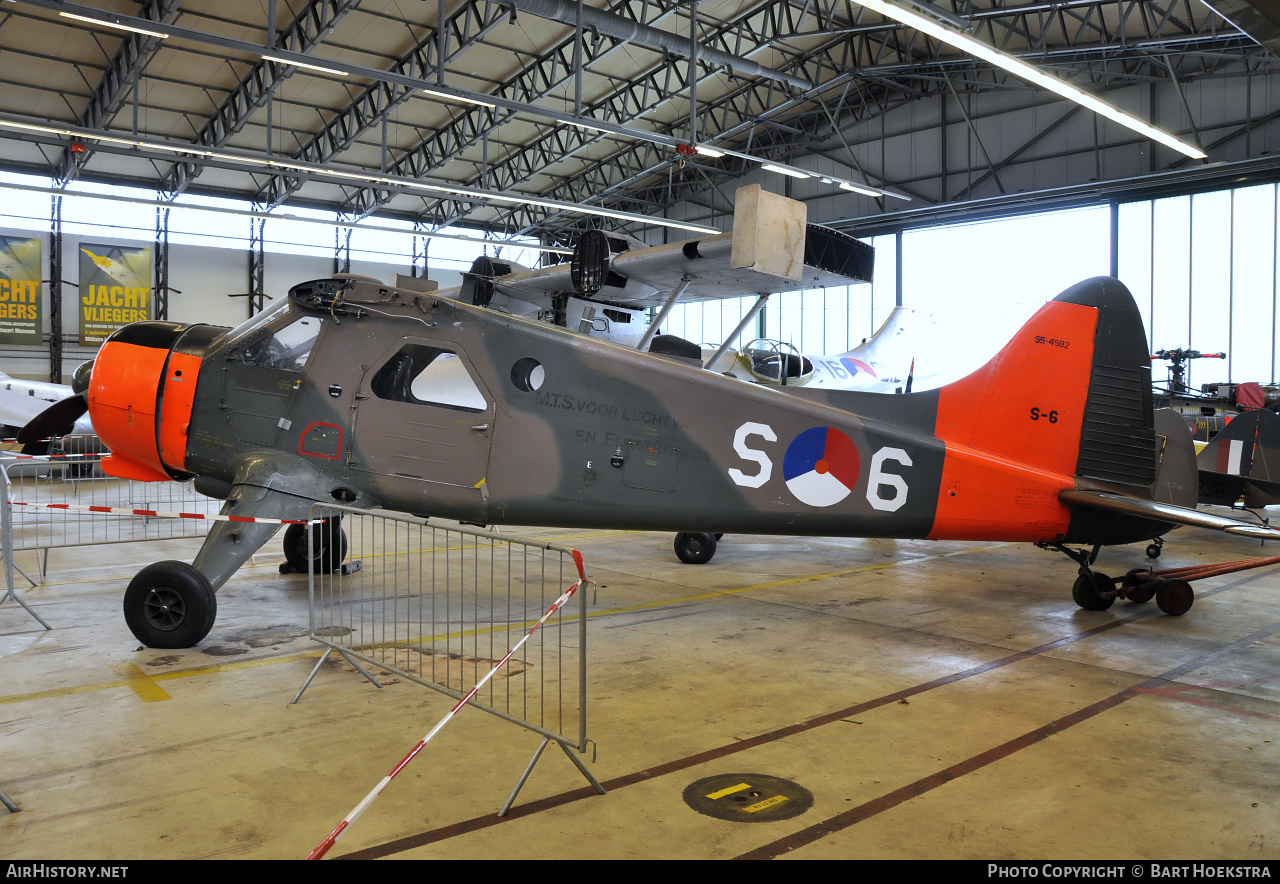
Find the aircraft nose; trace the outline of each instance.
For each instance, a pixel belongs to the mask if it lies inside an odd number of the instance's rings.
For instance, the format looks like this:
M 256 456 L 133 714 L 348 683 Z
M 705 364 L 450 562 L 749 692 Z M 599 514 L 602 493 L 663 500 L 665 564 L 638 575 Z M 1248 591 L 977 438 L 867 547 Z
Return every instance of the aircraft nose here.
M 88 370 L 87 398 L 94 430 L 111 453 L 101 464 L 109 475 L 145 481 L 159 481 L 184 476 L 186 439 L 201 357 L 206 349 L 204 340 L 192 340 L 193 347 L 183 345 L 190 331 L 210 327 L 163 321 L 144 321 L 125 326 L 108 337 Z M 178 378 L 187 377 L 166 396 L 166 383 L 171 375 Z M 85 365 L 76 372 L 76 382 L 81 384 Z

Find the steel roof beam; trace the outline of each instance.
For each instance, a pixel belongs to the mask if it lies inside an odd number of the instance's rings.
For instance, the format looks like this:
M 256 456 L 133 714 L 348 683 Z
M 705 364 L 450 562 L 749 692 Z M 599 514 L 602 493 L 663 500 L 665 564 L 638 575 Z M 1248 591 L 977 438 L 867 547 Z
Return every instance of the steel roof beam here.
M 467 49 L 475 45 L 507 17 L 507 9 L 492 0 L 467 0 L 445 21 L 444 62 L 440 61 L 441 48 L 440 27 L 433 27 L 411 50 L 396 61 L 392 70 L 397 74 L 419 80 L 426 80 Z M 303 145 L 294 158 L 301 161 L 324 163 L 351 147 L 360 137 L 380 124 L 389 112 L 416 94 L 412 88 L 387 81 L 375 81 L 351 103 L 341 110 Z M 305 183 L 305 179 L 274 175 L 260 190 L 255 200 L 267 206 L 277 206 L 289 199 Z
M 418 176 L 427 174 L 458 158 L 463 151 L 514 118 L 515 114 L 504 108 L 496 109 L 471 107 L 462 109 L 441 127 L 396 161 L 393 167 L 401 174 Z M 575 75 L 573 36 L 561 41 L 493 90 L 493 94 L 529 104 L 547 96 L 571 81 Z M 647 7 L 656 6 L 659 13 L 651 22 L 667 17 L 680 5 L 677 0 L 620 0 L 609 7 L 609 11 L 619 17 L 638 21 Z M 622 41 L 597 35 L 583 41 L 581 64 L 584 70 L 626 44 Z M 356 217 L 361 217 L 375 210 L 390 198 L 386 192 L 366 187 L 355 194 L 344 207 L 344 211 Z M 560 127 L 556 130 L 581 131 L 570 127 Z
M 633 146 L 626 146 L 616 153 L 583 169 L 574 176 L 542 191 L 542 195 L 554 194 L 562 202 L 589 199 L 594 203 L 612 205 L 624 210 L 631 202 L 661 199 L 654 190 L 636 186 L 644 177 L 655 173 L 653 168 L 637 170 L 638 156 Z M 916 66 L 905 67 L 896 63 L 885 67 L 886 71 L 907 74 L 907 83 L 886 79 L 886 94 L 881 99 L 885 106 L 894 99 L 887 91 L 890 87 L 898 91 L 900 100 L 910 100 L 925 94 L 935 94 L 946 89 L 945 81 L 939 75 L 928 76 L 929 69 Z M 810 145 L 799 143 L 794 138 L 758 131 L 752 150 L 757 156 L 780 159 L 786 155 L 811 149 Z M 535 206 L 509 208 L 495 223 L 505 229 L 522 230 L 544 223 L 558 215 Z M 972 59 L 964 57 L 950 61 L 938 60 L 938 69 L 950 64 L 971 66 L 980 78 L 969 85 L 994 85 L 1004 81 L 1003 72 L 976 65 Z M 710 176 L 715 182 L 723 182 L 741 176 L 747 165 L 736 161 L 728 165 L 721 161 Z M 1237 33 L 1224 33 L 1210 41 L 1243 48 L 1251 52 L 1263 51 Z M 801 128 L 817 133 L 829 130 L 816 112 L 802 118 Z M 1073 50 L 1079 56 L 1114 54 L 1116 47 L 1100 46 L 1087 53 L 1079 46 Z M 740 101 L 753 103 L 763 100 L 758 91 L 746 88 L 737 96 Z M 693 178 L 684 184 L 689 193 L 702 193 L 707 187 Z M 1160 60 L 1147 58 L 1141 51 L 1131 58 L 1142 65 L 1158 66 Z M 754 119 L 759 120 L 763 114 L 787 110 L 784 104 L 760 111 Z M 745 130 L 754 124 L 748 119 L 728 131 Z M 741 104 L 734 114 L 748 116 L 748 104 Z M 618 196 L 611 204 L 603 199 L 628 190 L 627 197 Z M 873 175 L 869 179 L 872 184 L 885 181 Z M 862 69 L 857 75 L 865 76 L 873 71 Z M 672 162 L 670 155 L 662 158 L 664 162 Z M 684 199 L 685 195 L 673 195 L 675 199 Z M 656 190 L 665 190 L 665 181 Z M 434 205 L 426 211 L 434 212 Z
M 641 114 L 689 90 L 688 70 L 662 61 L 592 104 L 588 118 L 625 126 L 637 120 Z M 763 4 L 747 11 L 739 21 L 726 23 L 703 36 L 703 46 L 726 46 L 733 40 L 738 55 L 757 50 L 800 22 L 805 6 L 816 8 L 822 5 L 800 0 L 782 0 L 785 10 L 778 9 L 779 3 Z M 406 154 L 396 165 L 402 174 L 419 175 L 433 171 L 456 159 L 464 148 L 476 143 L 484 132 L 491 131 L 501 120 L 486 128 L 480 110 L 468 110 Z M 540 137 L 538 142 L 489 167 L 491 176 L 496 173 L 500 180 L 519 182 L 534 174 L 529 156 L 538 156 L 532 163 L 542 169 L 599 140 L 600 134 L 570 126 L 554 128 Z M 573 78 L 572 37 L 494 90 L 496 94 L 515 94 L 528 103 L 549 94 Z M 387 196 L 374 188 L 364 188 L 349 203 L 345 210 L 358 217 L 373 211 L 386 202 Z M 584 46 L 584 68 L 619 44 L 610 43 L 603 52 L 599 43 Z M 830 8 L 843 7 L 843 0 L 827 0 L 822 12 L 814 12 L 822 20 L 831 20 Z M 638 0 L 624 0 L 612 9 L 619 12 L 646 5 Z M 748 21 L 757 21 L 766 29 L 762 37 Z M 704 78 L 716 76 L 708 66 Z M 525 177 L 511 169 L 525 169 Z M 678 5 L 671 3 L 663 16 Z
M 889 21 L 865 25 L 860 14 L 854 30 L 842 31 L 843 38 L 795 59 L 788 68 L 826 89 L 851 78 L 906 73 L 891 89 L 918 97 L 934 90 L 910 85 L 922 64 L 971 64 L 973 60 Z M 1100 7 L 1114 8 L 1116 4 L 1093 0 L 1068 4 L 1070 13 L 1093 25 L 1066 32 L 1075 42 L 1065 47 L 1049 47 L 1046 36 L 1064 9 L 1035 4 L 988 12 L 981 21 L 993 43 L 1008 42 L 1017 34 L 1032 48 L 1016 54 L 1041 60 L 1048 54 L 1080 55 L 1084 37 L 1097 36 L 1105 42 L 1087 45 L 1090 52 L 1133 52 L 1132 46 L 1116 47 L 1114 34 L 1101 24 Z M 699 130 L 721 133 L 715 142 L 723 144 L 758 121 L 805 104 L 812 96 L 793 96 L 751 80 L 732 93 L 701 105 Z M 759 47 L 785 39 L 802 24 L 806 8 L 812 10 L 817 22 L 838 30 L 843 22 L 835 13 L 844 3 L 827 6 L 787 0 L 754 10 L 737 23 L 716 32 L 715 39 L 745 41 Z M 516 151 L 506 161 L 489 165 L 490 180 L 508 189 L 541 173 L 600 138 L 598 134 L 572 129 L 553 133 Z M 678 78 L 673 87 L 668 69 L 656 68 L 592 105 L 589 117 L 623 124 L 688 91 L 687 82 Z M 1243 47 L 1248 39 L 1206 10 L 1198 21 L 1183 22 L 1146 0 L 1127 0 L 1121 15 L 1150 6 L 1162 13 L 1157 20 L 1143 19 L 1143 43 L 1162 39 L 1171 30 L 1179 37 L 1201 41 L 1208 35 Z M 354 212 L 370 211 L 379 205 L 372 189 L 362 191 Z M 454 154 L 443 154 L 434 163 L 421 162 L 423 170 L 436 168 Z M 593 164 L 611 164 L 624 153 L 619 151 Z M 804 147 L 791 139 L 786 144 L 792 153 Z M 416 152 L 420 157 L 432 142 L 429 138 Z M 427 214 L 439 217 L 434 205 Z
M 296 68 L 261 59 L 227 96 L 195 136 L 194 143 L 205 147 L 220 147 L 241 130 L 253 114 L 261 109 Z M 343 17 L 359 5 L 360 0 L 309 0 L 279 36 L 274 46 L 306 55 L 328 36 Z M 158 188 L 172 197 L 182 193 L 202 170 L 201 166 L 179 162 L 171 167 Z
M 89 128 L 101 128 L 118 110 L 125 97 L 133 90 L 136 77 L 159 46 L 161 39 L 136 33 L 125 33 L 121 43 L 87 105 L 76 120 L 79 125 Z M 154 24 L 168 23 L 176 16 L 181 0 L 147 0 L 137 12 L 138 17 Z M 75 179 L 89 158 L 89 152 L 76 154 L 65 148 L 55 162 L 53 176 L 60 184 Z

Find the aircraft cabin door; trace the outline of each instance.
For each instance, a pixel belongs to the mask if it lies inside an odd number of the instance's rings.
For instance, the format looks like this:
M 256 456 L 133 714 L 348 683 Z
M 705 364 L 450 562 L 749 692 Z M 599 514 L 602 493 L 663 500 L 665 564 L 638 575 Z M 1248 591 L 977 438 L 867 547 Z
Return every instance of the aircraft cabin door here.
M 484 498 L 480 486 L 486 475 L 496 410 L 493 397 L 485 390 L 461 348 L 450 342 L 405 338 L 367 371 L 361 383 L 357 400 L 352 449 L 353 469 L 453 488 L 474 489 L 476 504 Z M 426 488 L 418 487 L 410 491 L 419 502 Z M 470 501 L 469 496 L 450 493 L 450 500 Z

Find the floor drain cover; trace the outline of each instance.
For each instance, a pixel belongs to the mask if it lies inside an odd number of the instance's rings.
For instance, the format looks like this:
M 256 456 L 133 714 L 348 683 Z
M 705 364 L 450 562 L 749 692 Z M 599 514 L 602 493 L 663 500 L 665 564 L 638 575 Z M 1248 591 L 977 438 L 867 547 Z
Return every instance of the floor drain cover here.
M 691 783 L 683 792 L 684 801 L 695 811 L 718 819 L 745 822 L 758 822 L 782 820 L 800 815 L 812 807 L 813 797 L 808 790 L 791 781 L 767 775 L 744 773 L 734 773 L 708 777 Z

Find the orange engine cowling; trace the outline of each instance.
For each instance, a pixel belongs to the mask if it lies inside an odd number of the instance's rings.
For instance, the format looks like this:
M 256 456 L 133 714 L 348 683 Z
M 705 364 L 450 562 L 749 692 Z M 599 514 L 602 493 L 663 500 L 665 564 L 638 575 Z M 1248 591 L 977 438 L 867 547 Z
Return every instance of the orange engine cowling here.
M 203 334 L 187 335 L 190 330 L 210 327 L 162 321 L 134 322 L 112 334 L 103 344 L 93 364 L 87 397 L 93 428 L 111 454 L 102 460 L 102 469 L 111 476 L 146 481 L 164 481 L 190 475 L 185 469 L 186 442 L 204 345 Z

